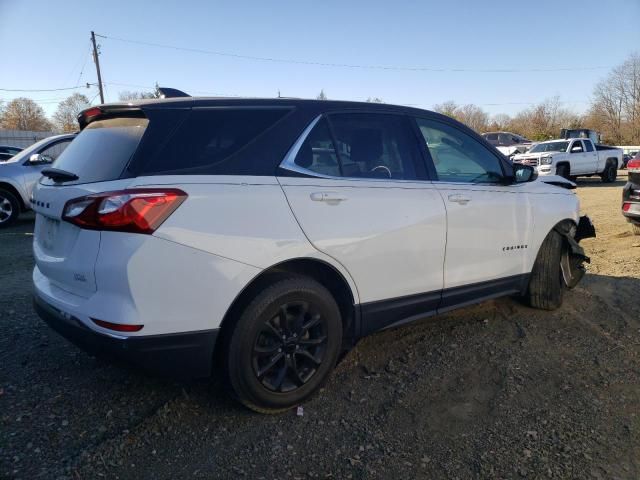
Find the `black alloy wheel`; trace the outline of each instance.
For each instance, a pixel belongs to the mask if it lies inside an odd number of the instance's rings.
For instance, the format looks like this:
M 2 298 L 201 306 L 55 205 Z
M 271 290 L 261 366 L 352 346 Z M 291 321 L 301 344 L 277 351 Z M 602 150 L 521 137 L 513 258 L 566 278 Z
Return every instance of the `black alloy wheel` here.
M 265 387 L 271 391 L 285 393 L 299 388 L 310 380 L 324 360 L 327 344 L 327 323 L 317 306 L 310 302 L 296 301 L 280 305 L 277 315 L 264 323 L 255 340 L 252 353 L 254 374 Z

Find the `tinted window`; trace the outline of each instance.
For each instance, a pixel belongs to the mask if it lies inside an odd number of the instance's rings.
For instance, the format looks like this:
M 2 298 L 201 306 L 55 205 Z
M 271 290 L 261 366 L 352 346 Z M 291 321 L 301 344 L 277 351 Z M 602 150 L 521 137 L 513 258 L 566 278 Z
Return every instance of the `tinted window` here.
M 509 145 L 512 143 L 511 136 L 512 135 L 506 134 L 499 134 L 499 144 L 504 145 Z
M 92 122 L 71 142 L 54 163 L 53 167 L 68 171 L 77 175 L 79 179 L 73 183 L 88 183 L 118 179 L 134 153 L 147 126 L 149 120 L 142 118 L 113 118 Z
M 593 143 L 589 141 L 585 141 L 584 144 L 587 152 L 591 152 L 595 150 L 594 149 L 592 144 Z
M 500 160 L 474 138 L 455 128 L 440 122 L 422 119 L 416 119 L 417 123 L 426 143 L 440 181 L 456 182 L 493 183 L 501 179 L 503 175 Z
M 55 143 L 46 147 L 39 152 L 41 156 L 41 161 L 51 163 L 56 160 L 69 145 L 72 139 L 70 139 Z
M 497 133 L 493 133 L 491 134 L 486 134 L 485 137 L 488 141 L 493 142 L 497 141 L 498 139 L 498 135 Z
M 415 164 L 418 154 L 416 141 L 403 116 L 382 114 L 337 114 L 329 116 L 336 142 L 335 149 L 341 163 L 343 176 L 361 178 L 398 179 L 412 180 L 417 178 Z
M 298 166 L 305 168 L 319 174 L 331 176 L 340 176 L 341 172 L 331 136 L 325 119 L 321 119 L 312 130 L 302 145 L 296 157 L 295 162 Z
M 194 109 L 182 124 L 162 151 L 150 162 L 143 169 L 143 173 L 171 172 L 200 168 L 218 164 L 230 159 L 286 114 L 289 109 L 262 109 L 244 108 L 240 109 L 220 108 L 212 109 Z

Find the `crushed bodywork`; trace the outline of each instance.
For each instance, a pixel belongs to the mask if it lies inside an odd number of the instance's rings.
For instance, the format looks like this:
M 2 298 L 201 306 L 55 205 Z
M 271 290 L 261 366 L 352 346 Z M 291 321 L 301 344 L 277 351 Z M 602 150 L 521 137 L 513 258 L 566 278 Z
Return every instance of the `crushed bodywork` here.
M 585 255 L 584 249 L 577 243 L 584 238 L 596 238 L 595 228 L 588 216 L 581 216 L 577 226 L 571 223 L 563 223 L 555 227 L 555 231 L 562 235 L 564 240 L 565 244 L 561 258 L 561 270 L 564 281 L 568 288 L 572 288 L 576 286 L 585 274 L 586 271 L 583 263 L 590 263 L 590 258 Z

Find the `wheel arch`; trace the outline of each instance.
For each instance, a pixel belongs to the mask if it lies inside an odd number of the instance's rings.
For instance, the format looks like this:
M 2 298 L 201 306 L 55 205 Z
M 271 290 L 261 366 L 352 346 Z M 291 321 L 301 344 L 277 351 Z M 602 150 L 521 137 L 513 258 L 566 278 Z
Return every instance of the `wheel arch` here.
M 243 307 L 260 291 L 273 282 L 275 279 L 290 275 L 304 276 L 316 280 L 329 290 L 336 301 L 340 310 L 343 324 L 343 348 L 347 349 L 355 342 L 359 320 L 359 311 L 357 307 L 357 294 L 343 273 L 326 261 L 317 258 L 307 257 L 288 259 L 263 270 L 250 281 L 237 295 L 228 309 L 220 325 L 220 333 L 216 343 L 215 354 L 218 359 L 220 354 L 223 350 L 222 345 L 226 342 Z
M 21 211 L 27 210 L 27 207 L 21 194 L 17 188 L 12 184 L 3 180 L 0 180 L 0 189 L 6 190 L 14 195 L 17 199 L 20 205 Z

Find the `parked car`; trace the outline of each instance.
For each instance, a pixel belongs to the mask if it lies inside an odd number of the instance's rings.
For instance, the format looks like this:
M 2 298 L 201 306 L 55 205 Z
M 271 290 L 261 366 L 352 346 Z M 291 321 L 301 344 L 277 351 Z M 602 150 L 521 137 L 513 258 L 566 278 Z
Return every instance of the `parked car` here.
M 628 179 L 627 184 L 623 187 L 622 200 L 622 213 L 631 225 L 635 235 L 640 235 L 640 153 L 636 153 L 636 156 L 630 160 L 627 166 L 628 172 Z
M 30 199 L 32 190 L 41 174 L 41 170 L 52 163 L 69 144 L 75 135 L 58 135 L 44 139 L 21 151 L 4 162 L 0 162 L 0 228 L 5 228 L 12 224 L 22 212 L 28 211 L 32 207 Z
M 520 294 L 531 306 L 548 310 L 560 307 L 566 287 L 573 287 L 583 275 L 584 253 L 577 242 L 595 233 L 587 217 L 579 217 L 579 202 L 573 190 L 537 181 L 533 167 L 512 164 L 472 130 L 446 116 L 422 110 L 385 104 L 281 99 L 217 99 L 173 98 L 104 105 L 86 110 L 79 117 L 81 133 L 44 174 L 35 190 L 34 281 L 36 310 L 55 330 L 94 353 L 119 356 L 146 368 L 186 376 L 208 376 L 216 365 L 234 397 L 258 412 L 276 412 L 299 404 L 320 388 L 342 352 L 369 333 L 495 297 Z M 557 184 L 573 185 L 560 178 Z
M 519 135 L 508 132 L 489 132 L 481 134 L 487 141 L 493 145 L 502 153 L 509 158 L 512 158 L 515 154 L 524 153 L 528 151 L 532 144 L 531 140 L 529 140 Z
M 3 162 L 8 160 L 22 150 L 22 148 L 13 146 L 1 145 L 0 146 L 0 162 Z
M 579 176 L 588 176 L 599 175 L 604 183 L 610 183 L 616 180 L 618 166 L 622 164 L 622 149 L 610 148 L 600 151 L 596 149 L 591 139 L 561 139 L 537 143 L 525 154 L 514 155 L 513 161 L 516 163 L 534 166 L 539 175 L 558 175 L 568 179 L 574 180 Z
M 628 162 L 634 158 L 638 153 L 638 151 L 631 151 L 627 154 L 624 154 L 623 161 L 622 169 L 626 169 L 627 167 Z

